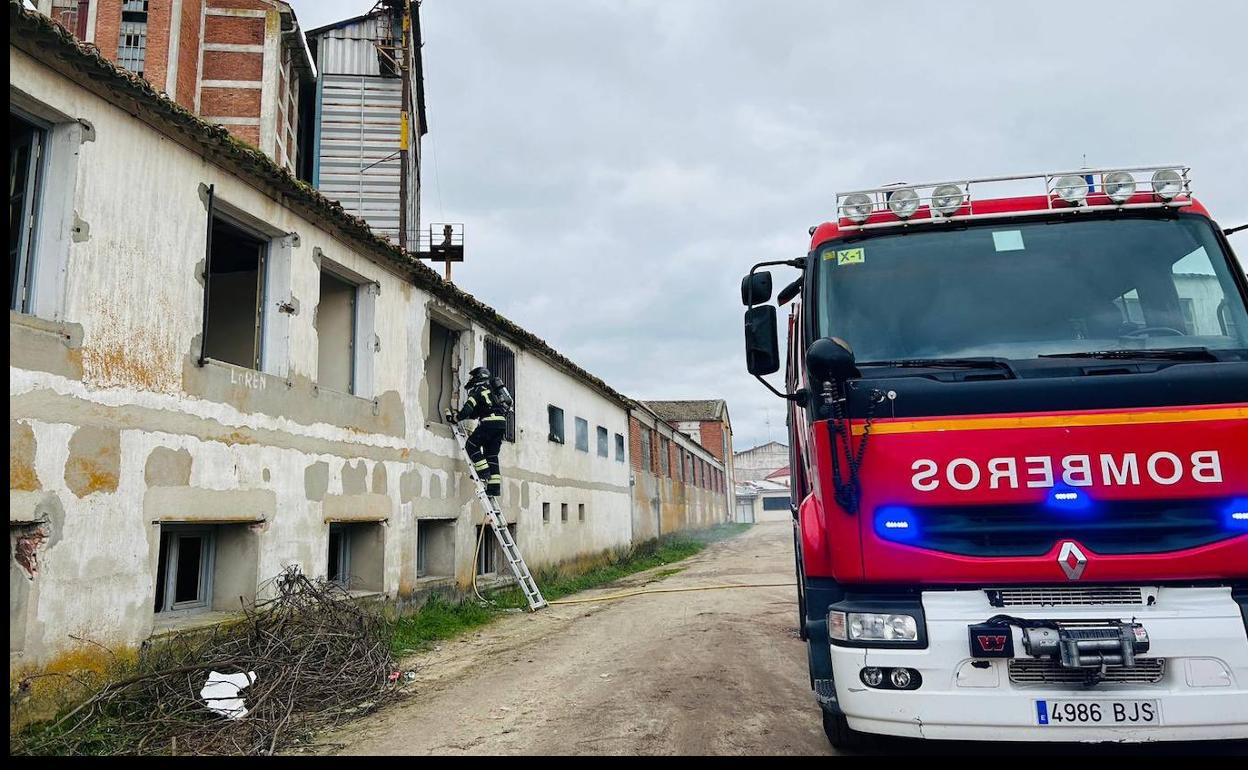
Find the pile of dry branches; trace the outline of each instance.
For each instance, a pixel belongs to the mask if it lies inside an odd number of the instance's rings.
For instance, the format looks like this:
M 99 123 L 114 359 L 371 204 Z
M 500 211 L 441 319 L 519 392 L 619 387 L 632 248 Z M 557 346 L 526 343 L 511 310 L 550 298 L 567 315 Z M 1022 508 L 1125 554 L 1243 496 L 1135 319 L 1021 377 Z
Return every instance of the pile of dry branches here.
M 205 634 L 182 633 L 146 645 L 126 675 L 113 680 L 55 723 L 31 735 L 18 750 L 26 754 L 270 754 L 306 738 L 314 731 L 367 712 L 395 693 L 388 626 L 382 616 L 352 600 L 338 585 L 312 581 L 293 567 L 271 582 L 275 597 L 245 612 L 242 620 Z M 223 673 L 255 672 L 254 683 L 240 691 L 248 713 L 234 720 L 210 710 L 200 693 L 211 671 Z

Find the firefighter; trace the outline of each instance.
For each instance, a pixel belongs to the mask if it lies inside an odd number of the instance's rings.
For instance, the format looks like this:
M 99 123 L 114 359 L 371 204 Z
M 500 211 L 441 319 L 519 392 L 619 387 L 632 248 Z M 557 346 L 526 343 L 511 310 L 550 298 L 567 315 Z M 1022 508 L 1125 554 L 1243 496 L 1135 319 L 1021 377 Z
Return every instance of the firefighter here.
M 448 422 L 457 423 L 465 419 L 475 419 L 479 422 L 465 442 L 465 447 L 478 475 L 486 484 L 486 493 L 494 498 L 501 495 L 501 478 L 498 457 L 505 430 L 506 421 L 511 405 L 511 398 L 500 378 L 491 378 L 491 373 L 484 367 L 477 367 L 469 372 L 469 380 L 465 386 L 468 396 L 458 413 L 447 411 Z

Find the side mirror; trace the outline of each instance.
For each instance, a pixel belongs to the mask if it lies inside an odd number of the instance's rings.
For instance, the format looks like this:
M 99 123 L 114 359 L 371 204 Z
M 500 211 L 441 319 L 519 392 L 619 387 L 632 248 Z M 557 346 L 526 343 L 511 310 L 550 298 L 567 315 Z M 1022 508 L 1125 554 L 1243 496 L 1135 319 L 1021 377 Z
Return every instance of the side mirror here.
M 780 369 L 780 355 L 778 345 L 777 322 L 777 309 L 770 305 L 762 305 L 748 309 L 745 314 L 745 336 L 747 368 L 750 374 L 757 376 L 769 375 Z
M 847 342 L 835 337 L 825 337 L 817 340 L 808 348 L 806 355 L 806 365 L 812 377 L 817 383 L 830 382 L 842 382 L 860 374 L 855 364 L 855 357 Z
M 741 284 L 742 303 L 747 306 L 761 305 L 768 302 L 772 295 L 772 277 L 770 272 L 766 271 L 752 273 L 744 277 Z
M 777 296 L 777 303 L 780 307 L 786 304 L 801 293 L 804 282 L 804 276 L 796 279 L 783 289 L 780 292 Z

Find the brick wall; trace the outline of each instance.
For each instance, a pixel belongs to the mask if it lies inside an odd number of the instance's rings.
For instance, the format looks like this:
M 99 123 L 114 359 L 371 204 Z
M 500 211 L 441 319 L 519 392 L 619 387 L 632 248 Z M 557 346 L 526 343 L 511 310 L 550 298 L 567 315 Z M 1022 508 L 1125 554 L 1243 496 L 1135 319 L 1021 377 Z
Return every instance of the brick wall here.
M 265 20 L 260 18 L 219 16 L 210 15 L 205 17 L 204 38 L 206 42 L 213 43 L 244 45 L 263 45 L 265 38 Z
M 263 59 L 260 53 L 234 51 L 205 51 L 203 77 L 206 80 L 261 80 L 263 73 Z
M 204 87 L 200 94 L 201 113 L 206 116 L 215 117 L 260 117 L 261 91 L 255 88 L 224 88 Z
M 116 60 L 119 41 L 121 14 L 121 3 L 117 0 L 106 2 L 102 0 L 97 0 L 98 6 L 95 29 L 95 43 L 102 56 L 110 60 Z
M 195 107 L 196 88 L 198 84 L 199 50 L 201 42 L 201 24 L 202 0 L 182 0 L 182 11 L 178 53 L 178 64 L 175 100 L 194 111 Z
M 157 91 L 164 91 L 166 86 L 172 14 L 171 0 L 149 0 L 147 20 L 147 44 L 144 62 L 144 78 L 155 87 Z
M 717 421 L 701 422 L 701 443 L 721 464 L 724 460 L 724 423 Z
M 629 453 L 631 465 L 635 472 L 639 472 L 643 469 L 642 458 L 642 452 L 641 431 L 643 427 L 639 421 L 634 417 L 629 417 Z

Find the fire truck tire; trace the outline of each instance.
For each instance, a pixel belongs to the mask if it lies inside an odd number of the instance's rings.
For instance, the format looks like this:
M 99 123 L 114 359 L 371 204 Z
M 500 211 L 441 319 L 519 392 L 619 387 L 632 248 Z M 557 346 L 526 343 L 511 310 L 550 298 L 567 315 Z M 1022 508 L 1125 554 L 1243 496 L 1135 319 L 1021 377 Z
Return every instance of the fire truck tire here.
M 832 747 L 836 749 L 855 750 L 868 748 L 874 745 L 874 736 L 856 731 L 850 728 L 845 716 L 831 714 L 824 710 L 823 715 L 823 725 L 825 734 Z

